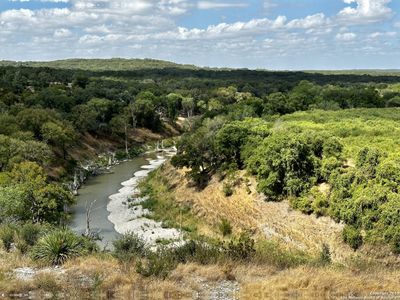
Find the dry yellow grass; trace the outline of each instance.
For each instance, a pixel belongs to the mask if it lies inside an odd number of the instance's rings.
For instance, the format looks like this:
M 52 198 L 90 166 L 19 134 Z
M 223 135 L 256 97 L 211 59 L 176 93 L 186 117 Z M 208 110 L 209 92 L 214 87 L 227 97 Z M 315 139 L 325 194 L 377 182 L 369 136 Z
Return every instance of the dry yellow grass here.
M 343 299 L 351 296 L 364 297 L 389 293 L 400 295 L 400 273 L 381 270 L 370 273 L 355 273 L 348 270 L 339 270 L 331 268 L 317 268 L 303 267 L 301 268 L 293 269 L 279 272 L 259 281 L 243 284 L 240 294 L 240 299 L 248 300 L 265 299 L 331 299 Z M 373 298 L 368 299 L 385 299 L 377 297 Z M 396 299 L 387 297 L 387 299 Z
M 163 170 L 164 176 L 169 179 L 171 184 L 175 186 L 174 193 L 176 201 L 180 203 L 191 203 L 193 212 L 208 224 L 215 227 L 220 223 L 223 218 L 229 221 L 235 230 L 239 230 L 248 229 L 253 230 L 258 228 L 262 213 L 255 201 L 253 196 L 246 191 L 244 181 L 235 187 L 233 195 L 227 198 L 223 192 L 223 182 L 218 181 L 214 176 L 205 189 L 199 191 L 195 188 L 190 186 L 190 184 L 185 176 L 185 170 L 177 170 L 168 164 Z
M 323 217 L 309 216 L 291 209 L 288 201 L 276 202 L 265 202 L 265 197 L 256 191 L 256 182 L 254 178 L 246 176 L 244 171 L 238 172 L 236 177 L 244 179 L 235 188 L 232 196 L 226 197 L 222 191 L 224 182 L 218 181 L 215 175 L 206 188 L 201 190 L 191 187 L 185 175 L 185 170 L 176 170 L 170 165 L 166 165 L 163 169 L 163 174 L 174 187 L 174 196 L 176 201 L 180 203 L 191 203 L 193 213 L 200 217 L 208 225 L 215 228 L 224 217 L 233 225 L 234 231 L 249 230 L 259 237 L 278 240 L 289 248 L 295 248 L 315 254 L 319 253 L 323 244 L 328 245 L 332 253 L 332 259 L 337 262 L 343 262 L 354 254 L 351 248 L 342 242 L 341 233 L 344 225 L 334 222 L 330 217 Z
M 32 282 L 24 282 L 16 279 L 13 273 L 14 269 L 22 267 L 30 266 L 34 263 L 27 257 L 23 256 L 16 252 L 14 253 L 8 253 L 4 251 L 0 250 L 0 292 L 9 294 L 18 293 L 29 291 L 32 287 Z
M 108 255 L 101 255 L 99 256 L 83 257 L 68 262 L 65 266 L 66 271 L 62 285 L 68 287 L 69 296 L 77 299 L 86 293 L 86 295 L 102 297 L 112 297 L 118 299 L 141 299 L 146 296 L 146 299 L 164 299 L 164 295 L 184 295 L 189 292 L 183 288 L 173 278 L 165 280 L 150 278 L 145 278 L 135 272 L 135 261 L 127 265 L 119 263 L 116 259 Z

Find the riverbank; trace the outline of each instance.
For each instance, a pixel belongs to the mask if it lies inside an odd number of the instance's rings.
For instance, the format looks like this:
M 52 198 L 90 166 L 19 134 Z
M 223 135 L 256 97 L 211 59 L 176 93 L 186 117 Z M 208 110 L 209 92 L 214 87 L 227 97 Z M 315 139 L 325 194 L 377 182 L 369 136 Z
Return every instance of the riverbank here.
M 148 199 L 140 197 L 138 186 L 141 180 L 147 177 L 149 173 L 155 170 L 165 163 L 169 157 L 172 157 L 176 152 L 175 147 L 160 149 L 154 159 L 147 157 L 148 164 L 142 165 L 140 170 L 135 172 L 133 177 L 128 180 L 121 183 L 123 187 L 117 193 L 110 196 L 110 201 L 107 206 L 109 213 L 108 220 L 113 223 L 116 231 L 120 234 L 124 234 L 132 232 L 138 235 L 141 239 L 145 241 L 148 246 L 153 246 L 162 241 L 168 241 L 175 244 L 181 244 L 183 236 L 177 228 L 166 228 L 162 222 L 155 221 L 147 217 L 151 214 L 150 210 L 144 208 L 141 204 Z
M 109 248 L 113 241 L 118 238 L 122 234 L 129 232 L 134 232 L 137 234 L 151 246 L 153 246 L 161 241 L 178 241 L 183 237 L 177 229 L 165 228 L 164 224 L 154 221 L 147 217 L 152 213 L 140 205 L 145 199 L 139 197 L 139 192 L 137 186 L 148 174 L 159 167 L 170 157 L 175 154 L 175 147 L 162 149 L 160 144 L 154 150 L 150 150 L 135 158 L 122 162 L 113 165 L 108 168 L 108 173 L 90 177 L 80 189 L 77 198 L 77 203 L 72 209 L 72 218 L 70 226 L 76 233 L 81 234 L 88 233 L 88 226 L 91 235 L 100 237 L 101 241 L 98 243 L 105 248 Z M 87 223 L 88 217 L 88 210 L 90 210 L 89 219 Z

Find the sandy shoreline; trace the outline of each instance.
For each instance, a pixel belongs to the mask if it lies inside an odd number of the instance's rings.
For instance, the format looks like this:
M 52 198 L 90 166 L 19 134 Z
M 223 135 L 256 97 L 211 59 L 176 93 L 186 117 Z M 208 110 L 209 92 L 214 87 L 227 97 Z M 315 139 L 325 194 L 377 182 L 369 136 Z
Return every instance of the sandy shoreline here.
M 131 198 L 140 191 L 137 186 L 140 180 L 144 178 L 152 171 L 160 167 L 167 159 L 175 154 L 175 148 L 168 148 L 159 152 L 156 159 L 147 159 L 149 164 L 141 166 L 141 170 L 134 173 L 133 177 L 126 181 L 121 183 L 123 187 L 115 194 L 109 196 L 110 201 L 106 207 L 109 213 L 108 220 L 113 223 L 116 231 L 121 234 L 132 232 L 136 234 L 146 242 L 148 246 L 155 246 L 157 241 L 166 240 L 174 241 L 178 243 L 182 238 L 182 233 L 178 230 L 174 228 L 163 228 L 162 223 L 144 217 L 152 213 L 148 210 L 143 208 L 140 203 L 147 199 L 139 198 Z

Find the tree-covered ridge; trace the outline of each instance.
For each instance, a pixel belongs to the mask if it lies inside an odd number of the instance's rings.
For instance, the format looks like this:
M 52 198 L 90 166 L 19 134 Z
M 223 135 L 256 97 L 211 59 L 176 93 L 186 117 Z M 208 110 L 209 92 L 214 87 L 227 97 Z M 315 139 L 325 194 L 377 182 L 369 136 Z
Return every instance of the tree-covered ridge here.
M 117 71 L 127 70 L 150 69 L 176 68 L 189 69 L 196 69 L 196 66 L 179 64 L 167 61 L 151 59 L 133 59 L 113 58 L 111 59 L 71 59 L 51 61 L 28 61 L 24 62 L 4 61 L 0 61 L 0 66 L 13 66 L 17 67 L 21 66 L 28 67 L 42 67 L 60 69 L 64 69 L 96 71 L 104 71 L 108 70 Z
M 393 252 L 400 253 L 400 215 L 399 196 L 400 156 L 398 150 L 399 109 L 386 109 L 354 109 L 334 111 L 323 111 L 319 110 L 296 113 L 279 117 L 256 118 L 233 122 L 228 116 L 220 116 L 213 119 L 205 119 L 192 134 L 185 135 L 179 143 L 178 154 L 171 162 L 177 167 L 190 167 L 189 175 L 201 188 L 214 173 L 229 174 L 235 170 L 244 168 L 257 178 L 259 191 L 263 193 L 269 201 L 278 201 L 289 197 L 292 207 L 305 213 L 329 216 L 347 224 L 343 233 L 343 239 L 356 250 L 363 242 L 383 244 L 387 243 L 391 245 Z

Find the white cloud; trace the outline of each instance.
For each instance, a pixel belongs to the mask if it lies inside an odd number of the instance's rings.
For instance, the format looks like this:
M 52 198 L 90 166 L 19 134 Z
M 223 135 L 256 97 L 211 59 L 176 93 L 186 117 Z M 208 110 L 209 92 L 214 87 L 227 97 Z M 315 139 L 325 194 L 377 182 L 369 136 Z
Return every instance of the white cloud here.
M 61 28 L 54 31 L 54 37 L 57 38 L 66 38 L 71 36 L 72 34 L 73 33 L 69 30 L 64 28 Z
M 375 32 L 368 35 L 368 37 L 373 39 L 377 38 L 386 37 L 395 37 L 397 34 L 397 32 L 391 31 L 389 32 Z
M 67 3 L 70 1 L 68 0 L 10 0 L 8 1 L 15 2 L 33 2 L 37 1 L 35 2 L 50 3 Z
M 274 1 L 276 0 L 264 0 L 263 3 L 263 8 L 267 11 L 268 11 L 278 6 L 278 4 Z
M 347 7 L 338 13 L 319 13 L 290 20 L 282 15 L 275 18 L 268 17 L 256 17 L 239 21 L 209 24 L 209 19 L 205 16 L 203 26 L 195 27 L 181 25 L 181 16 L 185 15 L 190 18 L 190 12 L 207 15 L 207 10 L 218 9 L 223 14 L 223 9 L 250 6 L 250 1 L 240 0 L 218 0 L 214 1 L 198 0 L 30 0 L 37 1 L 70 3 L 62 8 L 32 9 L 17 9 L 0 12 L 0 59 L 50 59 L 68 57 L 151 57 L 205 65 L 257 66 L 271 62 L 287 64 L 310 60 L 304 58 L 311 57 L 312 64 L 321 57 L 329 57 L 328 62 L 336 61 L 335 55 L 342 55 L 341 50 L 346 49 L 351 57 L 358 57 L 361 52 L 370 53 L 381 53 L 390 49 L 397 50 L 399 47 L 395 32 L 375 24 L 370 27 L 369 23 L 388 19 L 393 13 L 388 5 L 390 0 L 333 0 L 338 2 L 345 1 Z M 264 0 L 259 3 L 267 10 L 283 6 L 276 0 Z M 14 0 L 19 2 L 28 0 Z M 354 43 L 355 39 L 361 43 Z
M 312 28 L 319 27 L 326 25 L 330 22 L 329 21 L 322 12 L 317 14 L 311 15 L 306 17 L 302 19 L 295 19 L 291 21 L 287 24 L 288 28 L 295 28 L 308 29 Z
M 336 38 L 336 40 L 344 42 L 349 42 L 355 40 L 357 36 L 355 33 L 349 32 L 345 32 L 347 33 L 338 33 L 335 38 Z
M 215 9 L 230 8 L 236 8 L 245 7 L 249 5 L 246 3 L 229 3 L 225 2 L 207 1 L 199 1 L 197 4 L 197 8 L 201 10 Z
M 348 22 L 357 23 L 364 23 L 377 22 L 388 19 L 394 14 L 391 8 L 387 6 L 392 0 L 343 0 L 344 3 L 349 4 L 356 4 L 356 7 L 350 6 L 346 7 L 338 13 L 338 18 Z

